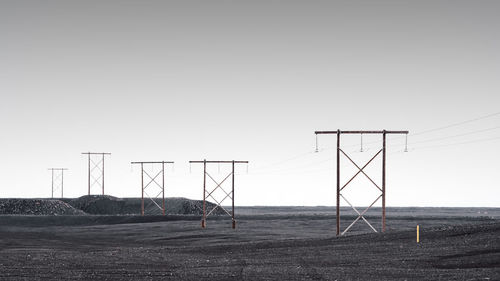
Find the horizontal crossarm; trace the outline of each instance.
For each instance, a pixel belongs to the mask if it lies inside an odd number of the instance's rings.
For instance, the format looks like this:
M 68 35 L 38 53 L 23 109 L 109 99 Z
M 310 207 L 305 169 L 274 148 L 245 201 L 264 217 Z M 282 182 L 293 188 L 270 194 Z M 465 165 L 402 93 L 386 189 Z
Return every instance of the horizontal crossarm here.
M 382 131 L 384 130 L 380 131 L 381 130 L 377 131 L 315 131 L 315 134 L 339 134 L 337 133 L 344 134 L 389 134 L 409 134 L 409 131 Z

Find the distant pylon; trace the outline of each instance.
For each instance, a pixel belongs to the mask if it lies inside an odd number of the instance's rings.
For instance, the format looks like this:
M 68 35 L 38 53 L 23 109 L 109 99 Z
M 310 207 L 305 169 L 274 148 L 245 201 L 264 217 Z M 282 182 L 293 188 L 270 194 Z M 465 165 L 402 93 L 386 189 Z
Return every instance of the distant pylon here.
M 165 196 L 165 164 L 172 164 L 175 162 L 167 161 L 151 161 L 147 162 L 131 162 L 131 164 L 140 164 L 141 168 L 141 214 L 143 217 L 145 213 L 144 194 L 152 201 L 148 204 L 153 204 L 157 206 L 161 210 L 163 215 L 167 214 L 166 213 Z M 144 168 L 144 164 L 148 164 L 155 165 L 159 164 L 160 168 L 158 172 L 152 172 L 151 176 Z M 153 182 L 160 190 L 160 192 L 155 194 L 152 197 L 146 190 Z M 155 200 L 161 195 L 162 197 L 162 206 L 160 206 Z M 144 184 L 144 175 L 146 175 L 149 179 L 147 184 Z M 157 178 L 161 176 L 161 185 L 158 181 Z
M 96 185 L 102 188 L 102 195 L 104 195 L 104 182 L 105 184 L 104 177 L 105 173 L 104 172 L 104 165 L 105 155 L 111 155 L 111 153 L 100 153 L 86 152 L 81 154 L 88 155 L 88 195 L 92 194 L 91 193 L 91 188 Z
M 54 198 L 54 194 L 59 188 L 61 192 L 61 197 L 59 198 L 63 198 L 64 194 L 64 171 L 69 169 L 65 168 L 49 168 L 48 170 L 52 171 L 51 172 L 51 198 Z
M 222 209 L 227 214 L 232 217 L 232 228 L 235 229 L 236 225 L 234 206 L 234 198 L 235 176 L 235 164 L 245 163 L 248 164 L 248 161 L 210 161 L 204 160 L 202 161 L 189 161 L 189 163 L 202 163 L 204 167 L 203 188 L 203 214 L 201 226 L 204 228 L 206 227 L 206 217 L 208 216 L 218 208 Z M 219 182 L 214 179 L 207 171 L 207 164 L 212 164 L 214 163 L 219 165 L 222 164 L 232 164 L 232 170 L 223 180 Z M 206 210 L 206 200 L 210 197 L 217 205 L 207 213 Z M 228 198 L 232 200 L 232 211 L 230 212 L 225 209 L 222 205 L 223 201 Z M 221 189 L 226 196 L 219 201 L 213 196 L 214 190 Z M 221 185 L 231 176 L 231 191 L 227 192 Z M 207 186 L 207 177 L 216 184 L 216 187 L 209 192 L 208 193 Z

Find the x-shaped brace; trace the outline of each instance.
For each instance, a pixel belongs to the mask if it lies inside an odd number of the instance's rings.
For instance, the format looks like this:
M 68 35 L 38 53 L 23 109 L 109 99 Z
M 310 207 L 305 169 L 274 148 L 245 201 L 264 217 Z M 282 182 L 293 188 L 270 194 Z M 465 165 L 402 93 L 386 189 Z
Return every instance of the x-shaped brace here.
M 363 212 L 360 213 L 341 193 L 340 195 L 351 207 L 358 215 L 358 217 L 340 234 L 343 235 L 360 219 L 363 219 L 368 226 L 375 232 L 377 232 L 377 230 L 364 218 L 364 214 L 383 196 L 381 195 L 380 195 L 374 200 L 370 206 L 366 208 Z
M 209 196 L 216 204 L 216 206 L 210 210 L 207 214 L 207 216 L 209 215 L 218 208 L 220 208 L 226 212 L 229 216 L 232 216 L 230 212 L 229 212 L 221 205 L 228 197 L 231 198 L 231 193 L 226 192 L 222 187 L 222 185 L 232 174 L 232 172 L 231 172 L 219 183 L 208 173 L 205 174 L 217 185 L 205 198 L 206 200 Z M 219 187 L 226 195 L 221 201 L 217 201 L 212 195 L 213 192 L 218 189 Z
M 54 191 L 58 190 L 62 187 L 62 183 L 61 181 L 62 177 L 62 173 L 60 173 L 56 175 L 53 180 L 54 185 L 53 186 Z
M 151 197 L 145 190 L 144 192 L 151 201 L 146 207 L 145 209 L 146 209 L 153 203 L 161 210 L 163 210 L 163 208 L 157 204 L 157 203 L 154 199 L 158 198 L 158 196 L 164 191 L 160 191 L 155 197 Z
M 97 162 L 97 163 L 91 158 L 89 158 L 91 163 L 92 163 L 92 167 L 90 171 L 92 182 L 90 185 L 92 187 L 97 184 L 100 186 L 103 184 L 98 182 L 102 179 L 102 169 L 100 166 L 103 161 L 102 159 Z M 101 173 L 97 178 L 92 174 L 96 168 Z
M 348 181 L 344 184 L 342 188 L 340 188 L 339 192 L 341 191 L 350 183 L 361 173 L 367 177 L 374 186 L 382 192 L 383 192 L 381 188 L 363 171 L 384 149 L 379 150 L 363 167 L 358 166 L 342 149 L 338 149 L 359 171 Z M 382 196 L 382 194 L 377 197 L 371 204 L 370 206 L 366 208 L 363 212 L 359 212 L 343 195 L 339 193 L 339 197 L 340 195 L 358 215 L 358 216 L 340 235 L 344 235 L 357 221 L 361 219 L 375 232 L 377 231 L 368 221 L 364 216 L 364 215 Z
M 96 178 L 92 175 L 91 174 L 92 181 L 91 185 L 92 187 L 96 184 L 98 184 L 100 186 L 103 184 L 98 182 L 101 180 L 102 176 L 103 175 L 98 175 L 100 176 Z
M 150 180 L 144 187 L 145 190 L 151 183 L 155 183 L 159 188 L 163 188 L 162 187 L 156 180 L 156 179 L 160 174 L 161 176 L 162 170 L 161 170 L 153 177 L 152 177 L 144 170 L 143 169 L 143 173 L 149 177 L 150 179 Z
M 91 157 L 90 160 L 93 165 L 92 169 L 90 170 L 91 174 L 97 167 L 99 170 L 100 171 L 102 171 L 102 168 L 100 166 L 103 161 L 102 159 L 97 162 L 97 164 Z
M 161 170 L 153 177 L 144 170 L 141 171 L 150 179 L 148 183 L 143 187 L 143 191 L 146 195 L 151 201 L 146 207 L 145 209 L 147 209 L 152 203 L 156 205 L 160 210 L 164 210 L 163 209 L 154 199 L 158 198 L 159 195 L 162 194 L 163 190 L 163 187 L 156 181 L 157 177 L 161 175 L 163 171 L 164 170 Z M 156 184 L 161 190 L 159 192 L 156 196 L 152 197 L 146 192 L 146 188 L 152 183 Z
M 366 174 L 363 170 L 383 151 L 383 149 L 379 150 L 361 169 L 342 149 L 339 149 L 344 155 L 354 166 L 358 168 L 359 171 L 345 184 L 344 185 L 340 190 L 341 191 L 355 178 L 361 173 L 363 173 L 381 192 L 383 190 Z

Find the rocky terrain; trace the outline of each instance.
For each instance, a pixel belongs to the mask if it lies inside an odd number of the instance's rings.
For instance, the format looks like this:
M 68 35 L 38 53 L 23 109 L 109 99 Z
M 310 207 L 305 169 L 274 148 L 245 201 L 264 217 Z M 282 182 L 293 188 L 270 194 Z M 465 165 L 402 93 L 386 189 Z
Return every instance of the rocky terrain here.
M 398 216 L 395 208 L 387 219 L 388 229 L 387 233 L 373 233 L 362 221 L 347 236 L 335 237 L 335 215 L 322 213 L 323 209 L 283 207 L 277 212 L 271 208 L 237 208 L 237 229 L 231 229 L 231 219 L 223 216 L 209 217 L 206 229 L 200 227 L 199 216 L 187 215 L 147 216 L 89 216 L 0 216 L 0 280 L 373 280 L 500 280 L 500 231 L 499 210 L 487 209 L 488 216 L 479 216 L 486 210 L 480 209 L 419 209 L 407 210 L 399 208 L 402 215 Z M 344 228 L 355 217 L 346 215 L 341 222 Z M 415 224 L 420 224 L 420 243 L 416 243 Z M 368 220 L 377 221 L 375 215 Z
M 85 212 L 76 208 L 65 202 L 59 200 L 39 199 L 0 199 L 0 214 L 3 215 L 7 214 L 10 215 L 85 215 Z
M 0 215 L 140 215 L 141 205 L 141 198 L 120 198 L 104 195 L 91 195 L 72 199 L 68 198 L 60 199 L 0 199 Z M 166 214 L 179 215 L 201 215 L 203 203 L 199 200 L 192 200 L 184 198 L 166 198 Z M 145 201 L 145 215 L 162 215 L 162 211 L 157 206 L 162 206 L 162 199 L 155 199 L 156 205 L 148 197 Z M 216 206 L 212 203 L 207 201 L 207 211 Z M 213 213 L 217 215 L 225 214 L 222 210 L 218 209 Z

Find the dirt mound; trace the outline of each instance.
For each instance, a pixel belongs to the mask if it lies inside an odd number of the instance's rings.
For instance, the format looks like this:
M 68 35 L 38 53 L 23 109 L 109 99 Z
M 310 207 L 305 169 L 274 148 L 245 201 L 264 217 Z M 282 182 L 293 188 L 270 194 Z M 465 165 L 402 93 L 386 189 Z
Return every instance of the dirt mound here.
M 68 204 L 89 214 L 104 215 L 135 215 L 140 214 L 141 208 L 141 198 L 120 198 L 104 195 L 91 195 L 73 199 L 64 199 Z M 185 215 L 202 215 L 202 210 L 203 202 L 199 200 L 191 200 L 184 198 L 165 198 L 166 214 Z M 148 198 L 145 201 L 145 214 L 150 215 L 161 215 L 163 211 L 157 206 L 162 206 L 162 199 L 157 199 L 153 201 Z M 215 204 L 207 202 L 207 212 L 214 208 Z M 213 214 L 220 215 L 225 213 L 220 209 L 216 209 Z
M 0 214 L 7 215 L 86 215 L 83 211 L 77 209 L 66 203 L 59 200 L 41 199 L 0 199 Z
M 120 214 L 126 214 L 125 207 L 126 202 L 122 199 L 111 196 L 103 195 L 88 195 L 73 199 L 65 199 L 66 202 L 75 208 L 81 210 L 86 213 L 91 214 L 107 214 L 111 215 Z

